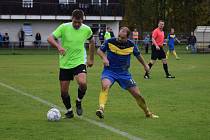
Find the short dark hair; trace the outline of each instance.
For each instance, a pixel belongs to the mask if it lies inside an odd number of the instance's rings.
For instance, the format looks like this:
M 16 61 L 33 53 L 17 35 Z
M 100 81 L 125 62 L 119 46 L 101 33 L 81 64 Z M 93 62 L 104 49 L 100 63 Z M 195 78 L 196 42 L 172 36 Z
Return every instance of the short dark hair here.
M 161 19 L 160 19 L 158 23 L 163 22 L 165 21 Z
M 127 37 L 131 36 L 130 35 L 130 29 L 129 28 L 124 26 L 125 27 L 121 27 L 120 30 L 122 29 L 126 29 L 127 33 Z
M 79 9 L 75 9 L 72 13 L 72 18 L 74 18 L 78 20 L 82 19 L 83 21 L 84 16 L 84 12 L 83 11 Z
M 107 27 L 107 30 L 112 29 L 109 27 Z

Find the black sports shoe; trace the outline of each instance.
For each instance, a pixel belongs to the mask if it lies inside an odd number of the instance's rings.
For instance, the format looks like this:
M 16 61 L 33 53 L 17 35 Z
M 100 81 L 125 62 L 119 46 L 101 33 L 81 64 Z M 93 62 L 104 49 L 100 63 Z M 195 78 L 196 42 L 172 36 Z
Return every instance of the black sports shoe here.
M 105 118 L 104 117 L 104 111 L 101 109 L 100 109 L 96 111 L 96 115 L 101 119 Z
M 83 112 L 83 111 L 82 107 L 81 102 L 80 103 L 77 99 L 76 101 L 76 111 L 78 116 L 81 116 Z
M 74 117 L 73 111 L 67 111 L 69 112 L 65 113 L 65 118 L 68 118 L 69 119 Z
M 175 78 L 175 76 L 173 76 L 170 74 L 165 77 L 167 78 Z
M 144 78 L 145 79 L 151 79 L 149 75 L 150 74 L 145 73 Z

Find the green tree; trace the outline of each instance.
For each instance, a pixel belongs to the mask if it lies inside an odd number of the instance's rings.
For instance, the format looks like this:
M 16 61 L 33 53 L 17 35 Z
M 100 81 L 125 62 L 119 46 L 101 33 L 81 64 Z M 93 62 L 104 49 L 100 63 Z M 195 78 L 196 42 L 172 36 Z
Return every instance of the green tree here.
M 172 26 L 176 29 L 176 32 L 184 33 L 188 33 L 196 28 L 196 26 L 201 25 L 210 25 L 210 0 L 175 0 L 177 1 L 171 0 L 121 0 L 125 9 L 125 13 L 124 20 L 121 24 L 130 27 L 131 29 L 136 28 L 142 33 L 145 32 L 150 31 L 156 27 L 157 26 L 157 22 L 160 18 L 161 19 L 165 20 L 165 31 L 169 31 Z

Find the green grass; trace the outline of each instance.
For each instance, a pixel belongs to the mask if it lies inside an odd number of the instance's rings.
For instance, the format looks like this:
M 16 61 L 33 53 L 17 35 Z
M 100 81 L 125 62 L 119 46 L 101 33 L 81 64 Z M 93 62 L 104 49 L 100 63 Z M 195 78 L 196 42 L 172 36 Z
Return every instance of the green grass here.
M 158 114 L 160 118 L 156 120 L 149 119 L 145 119 L 143 112 L 138 107 L 129 93 L 119 88 L 117 82 L 111 89 L 105 113 L 105 119 L 101 122 L 146 140 L 207 140 L 210 136 L 210 100 L 209 96 L 210 92 L 210 55 L 204 55 L 180 54 L 181 60 L 176 60 L 172 55 L 168 61 L 171 73 L 175 75 L 177 79 L 165 79 L 162 65 L 160 61 L 152 68 L 152 80 L 143 80 L 143 69 L 134 58 L 132 58 L 131 71 L 135 80 L 152 111 Z M 14 92 L 9 89 L 0 86 L 0 140 L 38 140 L 43 139 L 58 140 L 81 139 L 89 140 L 96 139 L 104 140 L 117 139 L 121 140 L 126 138 L 77 118 L 70 120 L 62 120 L 59 122 L 48 122 L 46 119 L 46 113 L 49 109 L 49 107 L 30 98 Z M 57 55 L 0 55 L 0 81 L 23 91 L 63 107 L 59 93 L 58 66 Z M 96 56 L 95 64 L 93 68 L 88 69 L 88 89 L 87 94 L 84 100 L 84 116 L 90 119 L 100 122 L 95 115 L 95 111 L 98 106 L 98 97 L 100 89 L 100 74 L 102 70 L 102 64 L 99 58 Z M 77 94 L 77 87 L 75 81 L 70 85 L 70 93 L 72 97 L 72 104 L 75 110 L 75 101 Z M 145 55 L 146 60 L 149 60 L 149 55 Z

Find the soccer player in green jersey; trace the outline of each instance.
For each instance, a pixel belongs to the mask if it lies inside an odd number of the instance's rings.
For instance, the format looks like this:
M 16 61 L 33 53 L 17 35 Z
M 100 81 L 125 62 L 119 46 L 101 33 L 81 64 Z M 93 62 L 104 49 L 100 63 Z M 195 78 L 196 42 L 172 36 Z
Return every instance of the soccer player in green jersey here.
M 89 68 L 93 65 L 94 59 L 94 48 L 95 50 L 94 42 L 92 38 L 92 32 L 90 27 L 84 24 L 83 25 L 83 20 L 84 14 L 82 10 L 75 9 L 72 13 L 72 22 L 62 24 L 48 37 L 48 41 L 52 46 L 57 48 L 59 52 L 59 64 L 60 70 L 59 75 L 61 95 L 62 100 L 67 110 L 67 113 L 65 113 L 66 118 L 71 118 L 74 116 L 71 104 L 71 102 L 69 94 L 69 89 L 70 81 L 74 79 L 76 79 L 78 86 L 78 97 L 76 101 L 76 111 L 78 116 L 81 116 L 83 112 L 82 105 L 81 103 L 87 89 L 86 73 L 86 64 Z M 87 40 L 89 40 L 89 57 L 87 61 L 86 63 L 86 51 L 84 45 Z M 60 39 L 61 40 L 61 44 L 56 40 Z

